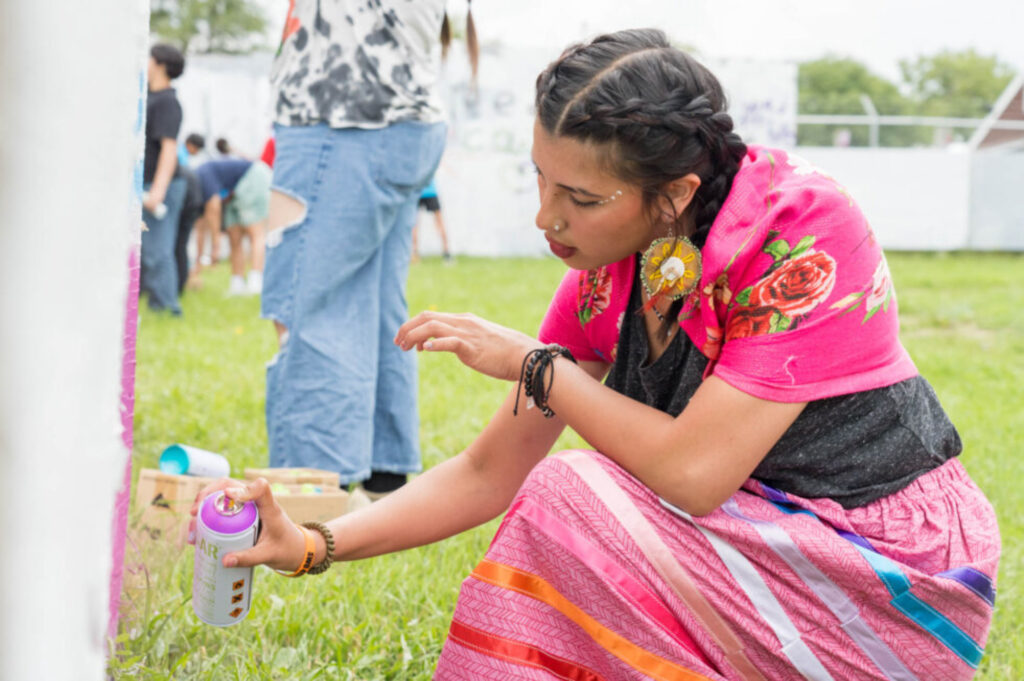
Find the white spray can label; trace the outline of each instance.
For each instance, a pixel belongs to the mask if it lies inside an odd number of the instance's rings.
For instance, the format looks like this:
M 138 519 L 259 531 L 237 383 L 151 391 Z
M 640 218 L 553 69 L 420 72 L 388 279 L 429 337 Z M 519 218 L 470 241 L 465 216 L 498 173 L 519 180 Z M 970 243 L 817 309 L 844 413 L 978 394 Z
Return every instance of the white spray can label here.
M 253 567 L 225 568 L 222 563 L 223 557 L 229 553 L 250 548 L 255 544 L 258 532 L 258 514 L 254 502 L 236 503 L 221 492 L 209 496 L 204 500 L 197 516 L 192 604 L 197 617 L 204 622 L 216 626 L 226 626 L 237 623 L 247 616 L 251 603 Z
M 159 467 L 162 472 L 177 475 L 188 475 L 213 478 L 228 477 L 230 473 L 230 465 L 228 461 L 223 455 L 183 444 L 173 444 L 164 449 L 159 460 Z

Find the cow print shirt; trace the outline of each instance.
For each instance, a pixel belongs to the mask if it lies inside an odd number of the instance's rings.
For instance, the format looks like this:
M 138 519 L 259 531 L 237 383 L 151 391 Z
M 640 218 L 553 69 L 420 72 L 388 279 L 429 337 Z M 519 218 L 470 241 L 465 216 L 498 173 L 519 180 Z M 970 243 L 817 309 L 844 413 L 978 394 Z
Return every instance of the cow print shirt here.
M 400 121 L 436 122 L 442 120 L 442 112 L 434 91 L 437 74 L 435 50 L 439 51 L 439 36 L 444 13 L 444 0 L 292 0 L 272 75 L 276 98 L 274 120 L 282 125 L 310 125 L 325 123 L 332 127 L 381 128 Z

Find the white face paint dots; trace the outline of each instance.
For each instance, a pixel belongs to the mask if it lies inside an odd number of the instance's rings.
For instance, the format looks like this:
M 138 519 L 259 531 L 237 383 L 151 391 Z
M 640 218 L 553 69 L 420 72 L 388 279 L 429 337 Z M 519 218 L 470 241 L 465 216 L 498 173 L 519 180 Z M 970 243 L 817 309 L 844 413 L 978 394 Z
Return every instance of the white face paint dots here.
M 597 201 L 597 205 L 604 205 L 610 202 L 614 201 L 618 198 L 623 194 L 622 190 L 617 190 L 614 194 L 604 199 Z
M 621 189 L 604 199 L 593 202 L 597 205 L 604 205 L 616 200 L 618 198 L 623 195 L 623 191 Z M 556 222 L 552 224 L 552 231 L 557 233 L 563 230 L 565 226 Z

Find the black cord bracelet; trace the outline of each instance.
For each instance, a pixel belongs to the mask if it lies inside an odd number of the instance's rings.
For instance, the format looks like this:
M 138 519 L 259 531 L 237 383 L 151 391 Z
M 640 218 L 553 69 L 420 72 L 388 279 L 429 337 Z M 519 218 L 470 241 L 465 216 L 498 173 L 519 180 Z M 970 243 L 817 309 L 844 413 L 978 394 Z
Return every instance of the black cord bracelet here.
M 547 405 L 554 379 L 554 360 L 560 356 L 576 363 L 575 359 L 567 348 L 556 344 L 550 344 L 542 348 L 531 350 L 523 359 L 513 414 L 518 415 L 519 394 L 521 390 L 527 396 L 527 408 L 537 406 L 546 418 L 550 418 L 555 415 L 552 409 Z

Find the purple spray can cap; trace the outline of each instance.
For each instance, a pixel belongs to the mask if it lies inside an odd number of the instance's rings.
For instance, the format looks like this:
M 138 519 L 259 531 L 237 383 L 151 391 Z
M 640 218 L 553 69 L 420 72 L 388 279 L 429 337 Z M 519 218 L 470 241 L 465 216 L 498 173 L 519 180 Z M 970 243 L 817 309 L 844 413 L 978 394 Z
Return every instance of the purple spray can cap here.
M 258 515 L 255 504 L 251 501 L 241 504 L 227 497 L 223 492 L 208 496 L 204 501 L 200 511 L 201 521 L 208 529 L 219 534 L 230 535 L 238 534 L 245 531 L 256 523 Z

